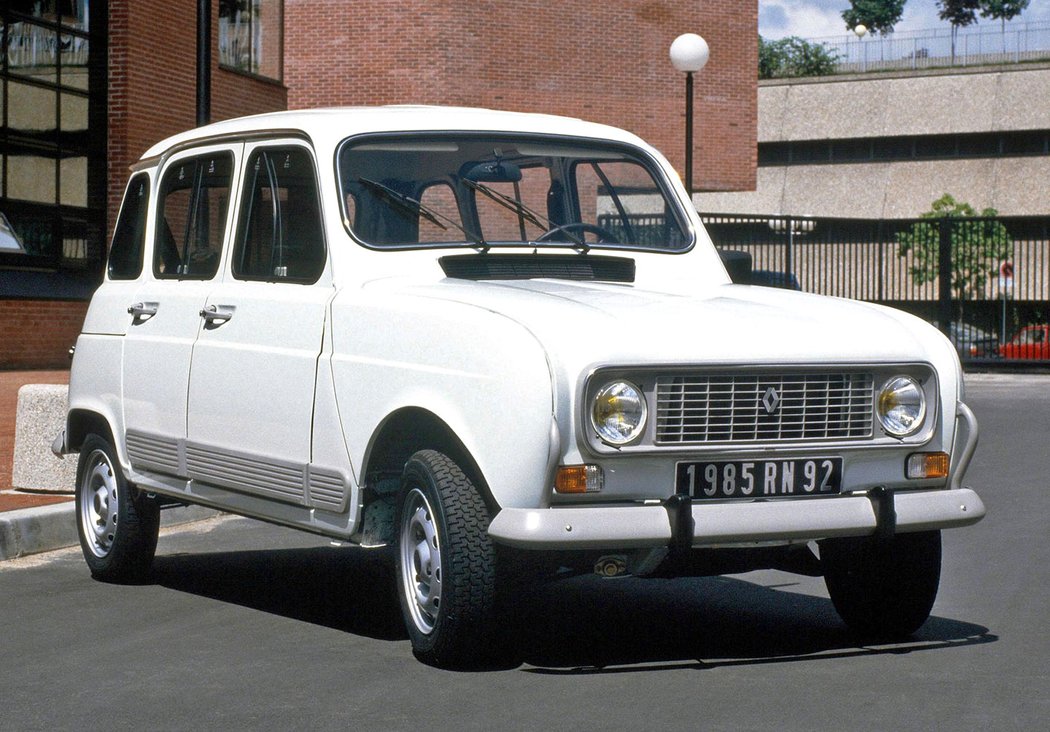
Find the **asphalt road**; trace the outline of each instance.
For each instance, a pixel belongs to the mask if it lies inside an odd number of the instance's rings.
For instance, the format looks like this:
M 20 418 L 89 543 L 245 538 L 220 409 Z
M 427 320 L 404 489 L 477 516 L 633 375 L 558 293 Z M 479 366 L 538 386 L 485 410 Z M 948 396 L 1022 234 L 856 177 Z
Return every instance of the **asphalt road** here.
M 13 730 L 310 729 L 529 729 L 1026 730 L 1045 729 L 1050 715 L 1050 529 L 1050 487 L 1044 462 L 1050 453 L 1050 377 L 993 376 L 970 379 L 968 400 L 980 420 L 982 439 L 966 482 L 979 490 L 990 512 L 978 526 L 945 532 L 941 591 L 931 618 L 909 643 L 860 647 L 838 621 L 820 580 L 772 571 L 694 580 L 572 579 L 549 585 L 520 600 L 525 664 L 513 669 L 473 673 L 440 672 L 416 662 L 404 635 L 389 573 L 378 555 L 334 546 L 316 538 L 235 518 L 215 519 L 163 535 L 151 584 L 113 587 L 91 580 L 77 548 L 0 564 L 0 728 Z

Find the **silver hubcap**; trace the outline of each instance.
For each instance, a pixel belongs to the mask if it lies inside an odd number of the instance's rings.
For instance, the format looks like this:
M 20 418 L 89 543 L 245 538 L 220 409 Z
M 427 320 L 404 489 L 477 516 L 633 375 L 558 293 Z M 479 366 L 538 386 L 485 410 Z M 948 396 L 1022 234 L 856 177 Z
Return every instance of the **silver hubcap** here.
M 89 467 L 83 479 L 79 512 L 79 518 L 91 551 L 98 557 L 105 557 L 111 549 L 117 531 L 118 513 L 118 492 L 117 481 L 112 467 L 107 456 L 101 451 L 96 450 L 91 456 L 88 463 Z
M 399 556 L 403 588 L 413 620 L 418 630 L 427 634 L 433 631 L 440 609 L 442 585 L 441 560 L 437 523 L 429 502 L 420 490 L 412 489 L 406 499 L 401 527 Z

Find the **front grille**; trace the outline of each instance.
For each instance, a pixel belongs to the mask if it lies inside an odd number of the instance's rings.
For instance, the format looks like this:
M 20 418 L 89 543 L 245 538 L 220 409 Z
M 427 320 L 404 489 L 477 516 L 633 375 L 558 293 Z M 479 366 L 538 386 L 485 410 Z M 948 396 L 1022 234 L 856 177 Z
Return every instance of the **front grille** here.
M 873 404 L 873 375 L 869 373 L 839 373 L 767 373 L 670 375 L 659 377 L 656 384 L 657 404 L 656 443 L 662 445 L 814 441 L 870 438 L 872 434 Z

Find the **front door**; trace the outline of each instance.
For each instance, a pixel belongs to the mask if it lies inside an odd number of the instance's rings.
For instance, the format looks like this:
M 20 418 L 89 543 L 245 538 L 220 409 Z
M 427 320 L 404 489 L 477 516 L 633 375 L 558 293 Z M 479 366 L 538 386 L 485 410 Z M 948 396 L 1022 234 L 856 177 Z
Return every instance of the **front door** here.
M 229 489 L 300 505 L 310 504 L 312 427 L 315 383 L 327 311 L 333 290 L 327 259 L 315 166 L 310 149 L 303 143 L 291 140 L 246 146 L 241 199 L 231 245 L 232 255 L 220 281 L 211 289 L 203 306 L 203 324 L 194 348 L 188 399 L 187 469 L 191 478 Z

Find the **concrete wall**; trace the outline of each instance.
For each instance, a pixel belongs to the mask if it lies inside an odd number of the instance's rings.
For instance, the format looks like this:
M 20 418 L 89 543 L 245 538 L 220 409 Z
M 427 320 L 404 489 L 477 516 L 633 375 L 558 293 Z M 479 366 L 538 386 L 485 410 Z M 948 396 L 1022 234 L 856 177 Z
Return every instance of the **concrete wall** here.
M 765 82 L 759 85 L 758 143 L 769 142 L 956 134 L 1050 129 L 1050 66 L 1014 65 L 963 71 L 915 73 L 888 76 L 877 74 L 825 79 Z M 766 166 L 758 169 L 756 189 L 752 192 L 701 194 L 695 198 L 701 211 L 715 213 L 750 213 L 872 218 L 911 218 L 929 209 L 930 203 L 946 192 L 981 209 L 990 206 L 1007 216 L 1050 215 L 1050 166 L 1045 156 Z

